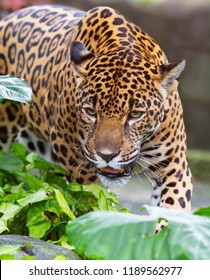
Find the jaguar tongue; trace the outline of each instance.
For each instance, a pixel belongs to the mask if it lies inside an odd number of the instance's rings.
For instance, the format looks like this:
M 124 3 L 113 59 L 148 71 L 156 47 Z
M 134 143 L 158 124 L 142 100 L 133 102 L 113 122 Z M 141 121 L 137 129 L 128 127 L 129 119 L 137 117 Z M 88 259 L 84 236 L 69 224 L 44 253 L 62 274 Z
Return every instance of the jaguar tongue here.
M 115 169 L 108 166 L 100 169 L 103 173 L 105 173 L 111 174 L 115 175 L 124 173 L 124 169 L 120 168 L 122 169 Z
M 98 173 L 104 176 L 112 178 L 116 178 L 120 177 L 131 176 L 131 167 L 127 166 L 125 168 L 115 169 L 111 167 L 107 166 L 106 167 L 98 169 Z

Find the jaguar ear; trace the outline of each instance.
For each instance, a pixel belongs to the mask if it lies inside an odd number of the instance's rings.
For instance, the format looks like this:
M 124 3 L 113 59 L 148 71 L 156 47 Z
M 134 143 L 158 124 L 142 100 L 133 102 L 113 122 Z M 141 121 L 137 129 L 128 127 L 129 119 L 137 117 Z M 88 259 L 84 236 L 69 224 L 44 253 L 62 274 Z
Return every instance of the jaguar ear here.
M 83 44 L 78 41 L 74 41 L 71 46 L 70 53 L 70 57 L 73 64 L 75 70 L 80 76 L 84 76 L 86 72 L 86 69 L 87 65 L 94 56 L 94 54 L 86 49 Z
M 177 63 L 173 63 L 163 64 L 159 66 L 161 74 L 161 81 L 160 81 L 163 92 L 164 97 L 168 96 L 167 95 L 168 90 L 169 86 L 173 84 L 175 80 L 177 80 L 180 76 L 186 65 L 185 60 L 181 60 L 183 61 Z M 177 86 L 177 83 L 176 84 Z

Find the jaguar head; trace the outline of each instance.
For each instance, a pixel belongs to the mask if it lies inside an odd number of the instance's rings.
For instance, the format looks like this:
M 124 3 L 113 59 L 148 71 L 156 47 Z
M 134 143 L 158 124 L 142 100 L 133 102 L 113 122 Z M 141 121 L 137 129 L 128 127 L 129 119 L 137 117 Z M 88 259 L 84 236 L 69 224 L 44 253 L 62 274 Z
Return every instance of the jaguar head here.
M 84 155 L 88 161 L 95 165 L 99 178 L 103 185 L 107 186 L 114 185 L 122 185 L 128 182 L 131 176 L 133 167 L 137 163 L 142 144 L 150 138 L 157 130 L 160 126 L 164 118 L 166 102 L 169 88 L 171 84 L 175 84 L 177 79 L 184 68 L 185 62 L 158 65 L 152 64 L 130 50 L 120 50 L 116 49 L 100 54 L 95 54 L 87 50 L 83 44 L 79 42 L 73 42 L 71 49 L 71 58 L 76 84 L 75 103 L 77 115 L 79 136 Z

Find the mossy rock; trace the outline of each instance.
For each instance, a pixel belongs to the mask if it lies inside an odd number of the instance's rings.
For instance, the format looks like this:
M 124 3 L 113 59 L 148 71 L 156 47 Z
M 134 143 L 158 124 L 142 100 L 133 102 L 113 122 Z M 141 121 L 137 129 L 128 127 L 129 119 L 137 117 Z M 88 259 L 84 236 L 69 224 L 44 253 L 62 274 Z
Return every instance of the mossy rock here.
M 1 247 L 5 249 L 5 245 L 8 246 L 8 251 L 10 247 L 13 248 L 16 246 L 20 246 L 19 247 L 16 253 L 12 254 L 15 258 L 19 260 L 32 256 L 36 260 L 52 260 L 56 258 L 58 256 L 63 256 L 64 259 L 73 260 L 80 260 L 79 256 L 72 251 L 51 243 L 43 241 L 39 239 L 25 236 L 15 235 L 0 235 L 0 257 L 2 256 L 1 251 Z

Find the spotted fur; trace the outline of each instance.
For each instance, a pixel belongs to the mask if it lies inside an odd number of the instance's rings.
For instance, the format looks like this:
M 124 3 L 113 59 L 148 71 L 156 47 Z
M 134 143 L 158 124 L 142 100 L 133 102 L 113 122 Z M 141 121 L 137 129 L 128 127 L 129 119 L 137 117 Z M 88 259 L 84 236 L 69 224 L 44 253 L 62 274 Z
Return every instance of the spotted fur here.
M 42 5 L 30 7 L 16 12 L 3 19 L 0 24 L 0 74 L 11 74 L 25 79 L 33 89 L 33 105 L 16 105 L 6 102 L 0 105 L 0 133 L 1 147 L 5 149 L 15 140 L 25 142 L 29 149 L 37 151 L 42 155 L 46 155 L 61 165 L 72 174 L 72 181 L 86 184 L 100 180 L 105 186 L 125 184 L 129 180 L 134 169 L 140 165 L 152 183 L 152 191 L 151 204 L 163 207 L 190 210 L 192 188 L 191 175 L 186 159 L 186 137 L 183 119 L 183 112 L 177 88 L 178 84 L 177 80 L 185 66 L 185 62 L 169 63 L 159 44 L 143 31 L 116 11 L 108 7 L 97 7 L 85 13 L 81 11 L 63 7 Z

